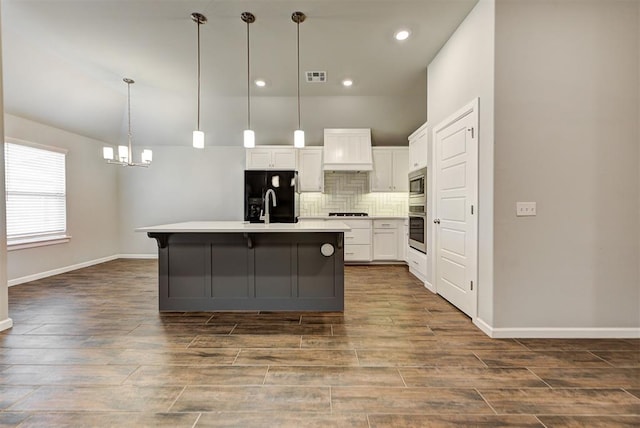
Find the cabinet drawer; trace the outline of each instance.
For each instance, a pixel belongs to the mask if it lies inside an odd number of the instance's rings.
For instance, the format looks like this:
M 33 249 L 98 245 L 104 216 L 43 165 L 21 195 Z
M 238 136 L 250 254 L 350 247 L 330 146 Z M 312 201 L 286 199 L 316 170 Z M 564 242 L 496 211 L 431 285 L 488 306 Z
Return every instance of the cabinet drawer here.
M 352 228 L 352 230 L 345 233 L 345 244 L 350 245 L 350 244 L 367 245 L 371 244 L 371 233 L 370 229 L 360 229 Z
M 346 219 L 341 219 L 340 221 L 346 224 L 353 229 L 370 229 L 371 227 L 371 220 L 366 220 Z
M 371 261 L 371 245 L 350 245 L 346 244 L 344 250 L 344 257 L 345 261 Z
M 409 267 L 414 270 L 425 276 L 427 275 L 427 255 L 415 250 L 411 249 L 409 251 Z
M 373 220 L 373 225 L 374 229 L 390 229 L 397 228 L 398 225 L 396 220 L 385 220 L 379 219 L 377 220 Z

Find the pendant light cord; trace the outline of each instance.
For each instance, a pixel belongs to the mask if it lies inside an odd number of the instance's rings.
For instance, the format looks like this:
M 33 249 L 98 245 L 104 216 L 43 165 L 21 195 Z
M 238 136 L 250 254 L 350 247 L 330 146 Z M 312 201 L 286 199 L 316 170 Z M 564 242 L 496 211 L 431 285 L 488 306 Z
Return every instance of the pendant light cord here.
M 200 84 L 201 77 L 200 66 L 200 25 L 201 25 L 200 21 L 197 21 L 197 93 L 198 91 L 197 98 L 197 129 L 199 132 L 200 128 Z
M 247 129 L 250 130 L 251 128 L 251 120 L 250 87 L 250 31 L 249 27 L 251 22 L 247 21 Z
M 299 29 L 300 21 L 296 22 L 297 28 L 297 96 L 298 118 L 298 129 L 301 129 L 301 125 L 300 104 L 300 40 Z

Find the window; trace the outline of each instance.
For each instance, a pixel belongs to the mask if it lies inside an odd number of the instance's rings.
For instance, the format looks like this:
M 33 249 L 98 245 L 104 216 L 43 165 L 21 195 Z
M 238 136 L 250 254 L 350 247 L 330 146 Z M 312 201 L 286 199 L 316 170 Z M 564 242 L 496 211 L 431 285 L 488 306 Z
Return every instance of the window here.
M 9 247 L 15 249 L 38 245 L 69 241 L 66 232 L 66 199 L 65 166 L 66 154 L 65 150 L 25 143 L 14 142 L 8 139 L 5 143 L 6 214 L 7 240 Z

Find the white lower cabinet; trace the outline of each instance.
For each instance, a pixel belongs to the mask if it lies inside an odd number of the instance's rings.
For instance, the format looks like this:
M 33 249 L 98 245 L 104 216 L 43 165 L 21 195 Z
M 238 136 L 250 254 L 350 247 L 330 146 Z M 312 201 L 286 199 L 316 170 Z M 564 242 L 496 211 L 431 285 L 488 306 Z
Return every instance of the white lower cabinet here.
M 372 260 L 371 220 L 367 219 L 347 219 L 341 221 L 353 229 L 349 232 L 345 232 L 345 245 L 344 250 L 345 258 L 345 262 L 368 262 Z
M 425 281 L 427 277 L 427 258 L 426 254 L 416 250 L 412 248 L 409 248 L 408 253 L 408 264 L 410 272 L 421 280 Z
M 401 260 L 402 260 L 408 263 L 409 237 L 409 220 L 405 219 L 403 222 L 402 231 L 400 238 L 399 244 L 399 248 L 401 248 Z
M 372 227 L 372 223 L 370 219 L 348 219 L 341 218 L 334 220 L 329 219 L 324 221 L 334 221 L 343 223 L 349 226 L 352 230 L 344 233 L 344 258 L 345 262 L 370 262 L 372 259 L 372 240 L 371 235 Z
M 399 248 L 398 244 L 399 240 L 398 235 L 400 232 L 399 227 L 401 223 L 397 220 L 381 220 L 373 220 L 373 260 L 388 261 L 393 261 L 400 260 L 399 253 Z
M 344 218 L 340 217 L 323 220 L 345 223 L 352 230 L 344 233 L 344 256 L 345 262 L 363 263 L 370 262 L 390 262 L 407 261 L 406 254 L 408 241 L 407 232 L 407 220 L 397 219 Z M 310 219 L 304 219 L 299 221 L 318 221 Z

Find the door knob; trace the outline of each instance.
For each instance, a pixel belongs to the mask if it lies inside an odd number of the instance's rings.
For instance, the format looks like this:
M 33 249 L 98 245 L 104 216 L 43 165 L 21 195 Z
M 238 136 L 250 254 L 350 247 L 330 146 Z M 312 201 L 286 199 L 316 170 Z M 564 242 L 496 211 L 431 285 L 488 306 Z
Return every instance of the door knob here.
M 436 224 L 440 224 L 440 219 L 435 219 L 432 221 Z

